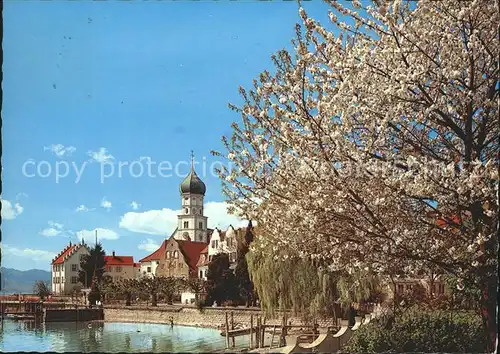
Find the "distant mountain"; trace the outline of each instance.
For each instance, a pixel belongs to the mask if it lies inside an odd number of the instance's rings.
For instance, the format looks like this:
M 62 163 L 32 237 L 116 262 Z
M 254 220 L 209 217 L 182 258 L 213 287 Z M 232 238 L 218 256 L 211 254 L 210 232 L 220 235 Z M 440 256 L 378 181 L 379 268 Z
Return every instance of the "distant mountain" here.
M 51 278 L 51 272 L 37 269 L 33 269 L 25 271 L 2 267 L 0 268 L 1 274 L 1 291 L 3 294 L 24 293 L 28 294 L 33 293 L 33 286 L 36 281 L 40 280 L 45 281 L 50 284 Z

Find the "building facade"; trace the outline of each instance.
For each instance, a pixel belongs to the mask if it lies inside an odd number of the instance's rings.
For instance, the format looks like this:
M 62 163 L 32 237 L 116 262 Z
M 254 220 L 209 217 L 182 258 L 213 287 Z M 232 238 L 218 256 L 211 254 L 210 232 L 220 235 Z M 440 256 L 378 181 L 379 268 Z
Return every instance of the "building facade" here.
M 237 260 L 238 241 L 236 236 L 238 232 L 230 225 L 226 231 L 222 231 L 216 228 L 213 232 L 211 236 L 209 245 L 208 250 L 208 259 L 210 260 L 217 254 L 221 253 L 225 253 L 229 255 L 229 259 L 232 264 Z
M 136 278 L 136 274 L 137 270 L 132 256 L 116 256 L 114 250 L 111 256 L 105 256 L 105 269 L 104 276 L 108 276 L 112 278 L 113 281 L 118 281 L 126 279 L 132 279 Z
M 197 269 L 197 263 L 201 252 L 207 245 L 203 242 L 198 242 L 179 240 L 173 238 L 166 241 L 165 251 L 161 258 L 160 263 L 156 270 L 156 275 L 161 276 L 167 276 L 189 278 L 196 278 L 198 274 Z
M 83 256 L 89 254 L 89 250 L 86 244 L 81 243 L 73 245 L 71 242 L 52 260 L 52 276 L 51 283 L 52 293 L 56 295 L 70 294 L 76 287 L 85 287 L 89 284 L 81 284 L 78 280 L 78 273 L 80 269 L 80 263 Z

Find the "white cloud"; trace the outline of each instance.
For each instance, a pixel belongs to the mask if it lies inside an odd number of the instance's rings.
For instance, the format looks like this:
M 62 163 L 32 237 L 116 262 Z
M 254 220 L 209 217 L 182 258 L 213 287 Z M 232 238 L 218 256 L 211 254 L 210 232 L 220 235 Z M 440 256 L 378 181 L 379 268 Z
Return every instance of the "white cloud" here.
M 105 198 L 107 197 L 104 197 L 101 201 L 101 202 L 100 206 L 108 210 L 109 211 L 111 209 L 112 205 L 112 203 Z
M 15 203 L 13 206 L 12 204 L 9 200 L 5 200 L 1 199 L 2 208 L 1 211 L 1 215 L 2 219 L 6 220 L 10 220 L 14 219 L 22 213 L 24 209 L 20 204 L 21 203 Z
M 56 255 L 56 253 L 47 251 L 28 248 L 20 249 L 21 248 L 11 247 L 5 243 L 2 247 L 2 251 L 4 254 L 19 257 L 25 257 L 35 261 L 51 261 Z
M 76 148 L 72 146 L 65 146 L 61 144 L 52 144 L 52 145 L 48 147 L 44 147 L 44 151 L 50 150 L 53 153 L 58 157 L 61 158 L 67 156 L 71 156 L 72 153 L 76 151 Z
M 169 235 L 173 232 L 177 225 L 177 216 L 180 211 L 165 208 L 161 210 L 150 210 L 143 212 L 126 212 L 121 218 L 119 226 L 133 232 L 157 235 Z
M 95 240 L 96 235 L 96 231 L 97 231 L 97 235 L 98 241 L 101 240 L 116 240 L 120 237 L 119 236 L 115 231 L 109 229 L 98 228 L 91 230 L 83 230 L 77 231 L 76 235 L 80 241 L 82 238 L 86 240 L 84 241 L 88 243 L 93 243 Z
M 234 228 L 245 227 L 248 225 L 248 221 L 241 219 L 234 215 L 229 215 L 227 211 L 228 205 L 224 202 L 207 202 L 204 207 L 205 214 L 208 218 L 208 225 L 213 228 L 217 227 L 221 229 L 226 229 L 231 224 Z
M 47 229 L 43 229 L 40 233 L 40 235 L 47 237 L 54 237 L 59 235 L 63 231 L 53 228 L 45 228 Z
M 53 227 L 57 229 L 62 229 L 64 225 L 62 225 L 62 224 L 51 221 L 49 221 L 48 224 Z
M 144 250 L 150 252 L 154 252 L 161 246 L 158 244 L 153 240 L 149 238 L 146 239 L 146 240 L 142 242 L 138 245 L 138 249 Z
M 77 212 L 88 212 L 96 209 L 94 208 L 89 208 L 86 206 L 82 204 L 83 205 L 78 206 L 75 210 Z
M 140 206 L 140 204 L 135 201 L 133 201 L 130 203 L 130 207 L 134 210 L 138 210 Z
M 165 208 L 160 210 L 150 210 L 142 212 L 127 212 L 121 218 L 119 226 L 132 232 L 156 235 L 170 236 L 177 226 L 177 216 L 182 211 Z M 225 229 L 230 225 L 236 228 L 241 227 L 246 227 L 248 223 L 246 220 L 242 220 L 237 217 L 232 215 L 228 215 L 227 210 L 227 204 L 224 202 L 206 202 L 204 215 L 208 217 L 208 226 L 212 228 L 217 227 Z
M 97 151 L 88 151 L 88 155 L 91 157 L 91 161 L 95 161 L 102 164 L 103 163 L 110 163 L 114 158 L 107 150 L 106 148 L 102 147 Z
M 65 232 L 64 229 L 64 225 L 49 220 L 48 224 L 50 227 L 43 229 L 39 234 L 46 237 L 54 237 L 59 235 Z

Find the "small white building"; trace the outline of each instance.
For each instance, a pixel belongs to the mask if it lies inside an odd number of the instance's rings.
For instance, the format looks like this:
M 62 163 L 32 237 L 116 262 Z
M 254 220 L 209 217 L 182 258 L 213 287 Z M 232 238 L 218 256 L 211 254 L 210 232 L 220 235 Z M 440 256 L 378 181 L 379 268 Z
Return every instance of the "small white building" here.
M 208 259 L 211 260 L 214 255 L 221 253 L 225 253 L 229 255 L 229 259 L 231 263 L 235 263 L 237 256 L 237 244 L 236 231 L 231 224 L 226 231 L 222 231 L 216 228 L 213 232 L 211 236 L 209 245 L 208 250 Z
M 161 258 L 165 253 L 167 240 L 164 240 L 160 247 L 155 251 L 149 255 L 139 261 L 140 265 L 139 270 L 139 277 L 147 276 L 152 277 L 156 274 L 156 270 L 160 263 Z
M 78 282 L 78 274 L 82 257 L 90 253 L 87 245 L 79 243 L 74 245 L 70 242 L 52 261 L 52 293 L 57 295 L 68 294 L 77 286 L 84 287 L 88 284 L 82 284 Z

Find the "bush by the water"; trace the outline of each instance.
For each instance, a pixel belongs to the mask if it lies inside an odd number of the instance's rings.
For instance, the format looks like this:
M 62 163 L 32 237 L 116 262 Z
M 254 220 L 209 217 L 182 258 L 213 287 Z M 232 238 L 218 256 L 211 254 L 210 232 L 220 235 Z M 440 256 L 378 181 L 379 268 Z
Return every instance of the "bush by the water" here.
M 435 311 L 409 310 L 402 315 L 386 320 L 373 321 L 365 326 L 361 326 L 355 333 L 343 351 L 351 353 L 385 352 L 390 353 L 413 352 L 453 352 L 482 353 L 486 352 L 486 344 L 485 333 L 482 328 L 481 317 L 477 314 L 468 312 Z

